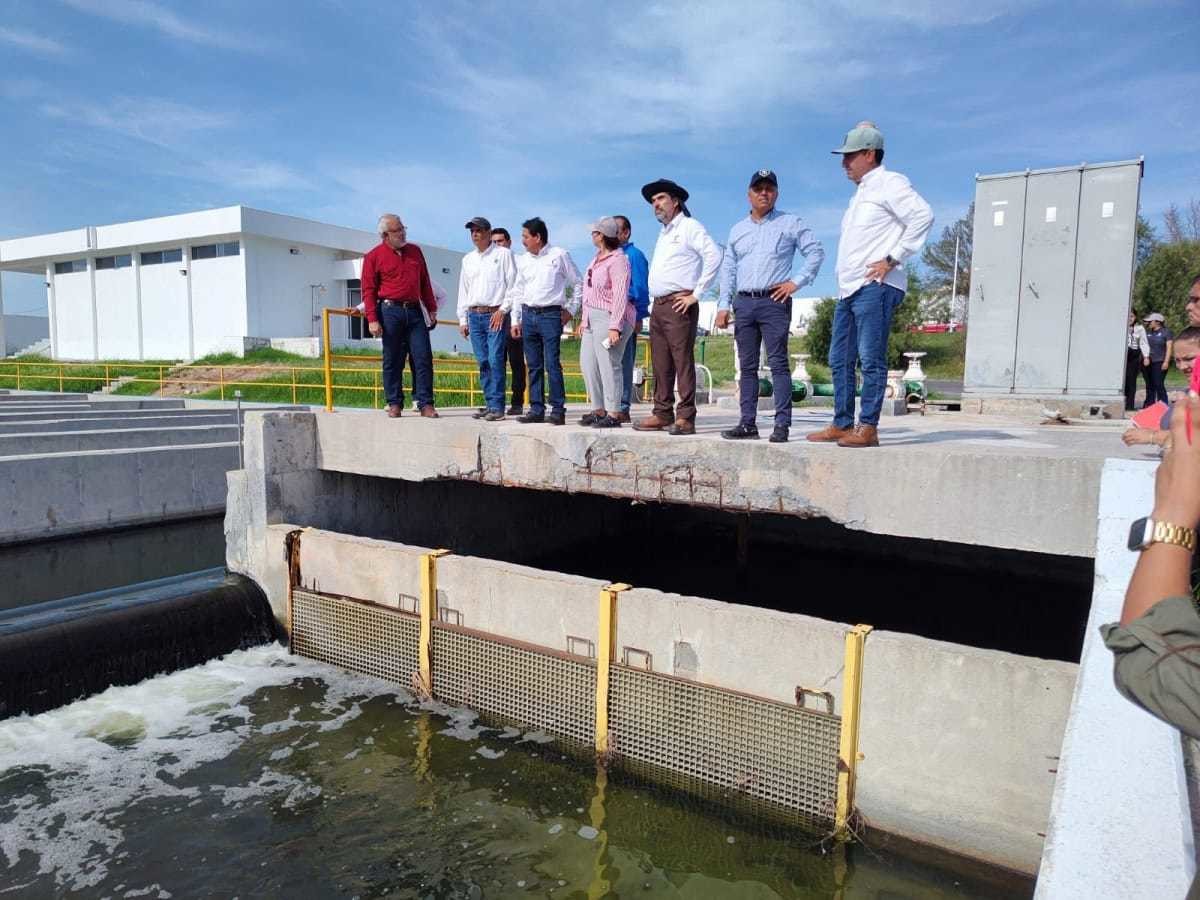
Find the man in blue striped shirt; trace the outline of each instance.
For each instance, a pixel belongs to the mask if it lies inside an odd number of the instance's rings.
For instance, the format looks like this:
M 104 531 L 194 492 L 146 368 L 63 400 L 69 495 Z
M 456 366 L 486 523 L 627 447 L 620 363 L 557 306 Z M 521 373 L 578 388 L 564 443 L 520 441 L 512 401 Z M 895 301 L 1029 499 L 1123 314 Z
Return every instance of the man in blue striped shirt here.
M 720 288 L 715 327 L 727 328 L 731 309 L 734 315 L 736 343 L 740 369 L 740 423 L 721 434 L 726 439 L 757 439 L 758 357 L 760 344 L 765 343 L 772 376 L 775 420 L 770 442 L 787 442 L 792 415 L 791 380 L 788 364 L 788 344 L 793 294 L 814 280 L 824 259 L 824 249 L 800 216 L 775 209 L 779 186 L 775 172 L 762 168 L 752 175 L 748 192 L 751 213 L 732 227 L 720 269 Z M 803 257 L 803 266 L 793 275 L 794 258 L 798 250 Z
M 629 423 L 632 397 L 632 379 L 636 356 L 636 345 L 645 318 L 649 315 L 648 262 L 642 251 L 631 242 L 631 224 L 628 218 L 622 215 L 615 215 L 618 225 L 618 240 L 631 266 L 631 277 L 627 300 L 636 308 L 635 330 L 626 345 L 623 358 L 623 381 L 621 407 L 616 419 L 624 423 Z

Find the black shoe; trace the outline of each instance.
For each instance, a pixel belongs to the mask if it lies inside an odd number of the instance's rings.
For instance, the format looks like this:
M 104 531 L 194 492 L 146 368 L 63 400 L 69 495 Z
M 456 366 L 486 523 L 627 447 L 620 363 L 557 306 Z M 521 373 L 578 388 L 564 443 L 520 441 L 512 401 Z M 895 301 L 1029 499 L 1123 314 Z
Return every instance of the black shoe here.
M 566 424 L 565 412 L 558 413 L 552 413 L 545 417 L 548 424 L 561 426 Z
M 589 413 L 582 416 L 579 420 L 578 424 L 586 427 L 595 425 L 599 418 L 603 418 L 593 413 Z
M 522 415 L 524 411 L 523 407 L 515 404 L 509 407 L 506 414 L 509 416 L 514 416 L 514 417 Z
M 726 439 L 734 440 L 745 439 L 758 439 L 759 435 L 758 428 L 754 425 L 746 425 L 740 424 L 732 428 L 721 432 L 721 436 Z
M 527 414 L 519 416 L 517 420 L 519 423 L 526 424 L 543 423 L 545 419 L 544 415 L 531 412 Z
M 488 412 L 484 417 L 484 421 L 491 422 L 500 421 L 505 419 L 504 413 L 498 410 L 496 411 Z
M 779 426 L 775 426 L 769 439 L 769 442 L 774 443 L 785 443 L 789 441 L 789 430 L 787 427 Z
M 483 408 L 479 408 L 476 412 L 472 414 L 472 419 L 481 419 L 485 418 L 488 413 L 488 409 L 485 407 Z
M 610 416 L 604 416 L 596 419 L 592 427 L 600 429 L 615 428 L 621 427 L 621 423 L 616 417 Z

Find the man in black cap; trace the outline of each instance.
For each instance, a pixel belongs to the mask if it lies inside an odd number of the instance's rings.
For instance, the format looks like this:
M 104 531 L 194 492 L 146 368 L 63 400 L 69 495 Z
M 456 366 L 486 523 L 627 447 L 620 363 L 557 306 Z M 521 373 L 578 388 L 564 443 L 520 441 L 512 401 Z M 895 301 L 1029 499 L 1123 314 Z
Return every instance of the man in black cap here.
M 775 421 L 771 442 L 787 442 L 791 421 L 791 378 L 788 366 L 788 344 L 793 294 L 814 280 L 824 259 L 824 248 L 799 216 L 777 210 L 778 182 L 774 171 L 761 168 L 751 175 L 748 192 L 750 214 L 731 228 L 722 263 L 716 327 L 727 328 L 731 307 L 735 317 L 735 334 L 740 370 L 740 424 L 721 433 L 725 439 L 758 439 L 757 418 L 758 381 L 757 372 L 759 345 L 765 342 L 772 375 Z M 795 252 L 803 254 L 804 267 L 792 275 Z
M 510 250 L 491 243 L 492 230 L 490 221 L 477 215 L 465 224 L 475 248 L 464 256 L 461 265 L 457 309 L 460 333 L 470 338 L 479 368 L 480 385 L 485 399 L 485 410 L 474 416 L 490 422 L 504 419 L 505 359 L 507 336 L 504 325 L 511 301 L 509 294 L 516 280 L 516 267 Z
M 634 424 L 635 430 L 648 431 L 666 430 L 671 435 L 689 435 L 695 432 L 695 376 L 694 347 L 699 313 L 698 298 L 716 279 L 721 260 L 721 251 L 701 224 L 691 216 L 686 205 L 689 194 L 683 187 L 668 179 L 660 179 L 642 186 L 643 198 L 653 206 L 655 217 L 663 226 L 658 238 L 649 271 L 648 284 L 653 303 L 650 315 L 650 341 L 654 379 L 654 413 Z M 676 380 L 679 388 L 678 405 L 674 402 Z

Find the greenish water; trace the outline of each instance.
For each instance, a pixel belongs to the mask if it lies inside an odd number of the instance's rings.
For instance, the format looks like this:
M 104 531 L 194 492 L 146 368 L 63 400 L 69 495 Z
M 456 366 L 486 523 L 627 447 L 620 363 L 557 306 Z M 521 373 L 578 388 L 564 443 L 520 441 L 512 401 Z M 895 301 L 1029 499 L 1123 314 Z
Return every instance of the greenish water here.
M 956 874 L 875 848 L 824 849 L 811 837 L 753 822 L 729 820 L 684 796 L 616 778 L 565 755 L 542 734 L 483 727 L 469 711 L 415 701 L 394 686 L 369 678 L 350 676 L 271 646 L 237 653 L 195 668 L 110 691 L 49 713 L 0 722 L 0 897 L 360 897 L 467 898 L 496 897 L 865 898 L 1014 896 L 1014 885 Z

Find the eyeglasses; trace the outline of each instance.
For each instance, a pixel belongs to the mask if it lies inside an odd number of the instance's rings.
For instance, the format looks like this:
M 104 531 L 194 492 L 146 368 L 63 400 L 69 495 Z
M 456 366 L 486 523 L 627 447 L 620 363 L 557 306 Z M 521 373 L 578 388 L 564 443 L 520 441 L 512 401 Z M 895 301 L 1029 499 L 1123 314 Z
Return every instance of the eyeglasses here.
M 405 226 L 399 225 L 397 228 L 388 229 L 387 233 L 392 234 L 405 232 L 406 230 Z

